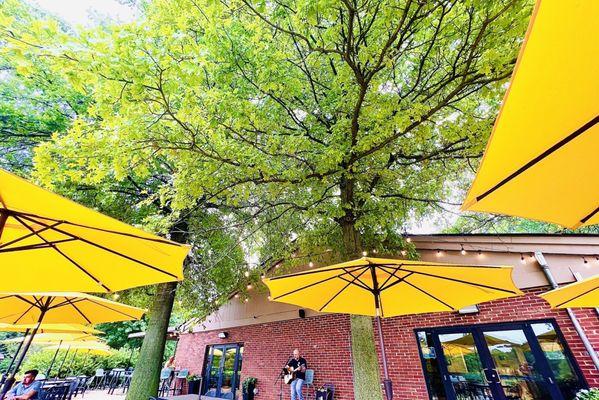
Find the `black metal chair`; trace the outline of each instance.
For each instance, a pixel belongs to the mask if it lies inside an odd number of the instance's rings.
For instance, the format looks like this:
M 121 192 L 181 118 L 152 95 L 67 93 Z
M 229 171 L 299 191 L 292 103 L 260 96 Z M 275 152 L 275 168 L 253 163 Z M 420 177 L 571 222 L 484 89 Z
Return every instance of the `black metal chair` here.
M 123 383 L 122 381 L 123 394 L 125 394 L 128 390 L 130 386 L 131 381 L 134 371 L 132 370 L 126 370 L 123 375 Z
M 66 400 L 72 383 L 68 382 L 64 383 L 44 389 L 43 390 L 43 400 Z

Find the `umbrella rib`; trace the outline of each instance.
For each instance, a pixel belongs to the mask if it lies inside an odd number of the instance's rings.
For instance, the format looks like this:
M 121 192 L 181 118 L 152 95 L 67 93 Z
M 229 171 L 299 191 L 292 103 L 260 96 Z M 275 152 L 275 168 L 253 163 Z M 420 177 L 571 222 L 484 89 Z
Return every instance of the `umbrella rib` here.
M 406 270 L 408 272 L 412 272 L 416 274 L 421 275 L 428 276 L 444 280 L 461 283 L 478 287 L 490 289 L 514 294 L 518 294 L 517 292 L 510 290 L 496 287 L 488 285 L 481 284 L 467 281 L 453 278 L 445 277 L 433 274 L 426 273 L 418 271 Z
M 476 201 L 480 201 L 510 181 L 550 155 L 591 128 L 596 124 L 599 123 L 599 114 L 576 130 L 524 165 L 491 188 L 482 194 L 476 197 Z
M 353 274 L 354 271 L 346 271 L 348 274 L 354 278 L 354 280 L 350 281 L 350 280 L 343 277 L 339 278 L 347 282 L 351 282 L 352 284 L 356 285 L 361 288 L 368 291 L 372 291 L 372 288 L 371 288 L 364 282 L 359 278 L 362 274 L 361 272 L 358 276 L 354 275 Z M 355 279 L 356 280 L 360 283 L 359 284 L 355 283 Z
M 106 291 L 111 292 L 110 288 L 109 288 L 93 275 L 83 267 L 57 247 L 49 242 L 42 236 L 37 232 L 35 231 L 29 226 L 19 217 L 15 215 L 14 218 L 16 219 L 28 229 L 45 242 L 54 250 L 84 273 L 90 278 L 94 280 L 98 284 L 102 286 Z M 54 227 L 53 230 L 57 230 Z
M 385 272 L 389 274 L 389 275 L 385 281 L 380 286 L 379 290 L 381 291 L 387 288 L 384 286 L 394 277 L 400 280 L 401 278 L 396 275 L 396 272 L 402 268 L 403 264 L 399 264 L 398 268 L 388 267 L 381 265 L 378 267 L 381 269 Z M 391 269 L 391 272 L 390 272 L 386 269 Z
M 338 278 L 349 273 L 345 272 L 325 279 L 320 281 L 314 282 L 305 286 L 295 289 L 291 291 L 278 296 L 273 299 L 274 300 L 280 299 L 280 298 L 300 291 L 314 286 L 320 284 L 324 283 L 333 279 Z M 366 266 L 362 266 L 358 268 L 357 269 L 357 270 L 362 269 L 369 268 Z M 294 276 L 292 275 L 287 275 L 287 277 Z M 355 269 L 354 271 L 351 272 L 355 272 Z
M 392 287 L 405 281 L 405 279 L 413 274 L 414 273 L 410 271 L 407 275 L 403 277 L 399 277 L 395 275 L 394 275 L 397 279 L 396 281 L 392 283 L 385 287 L 381 287 L 380 291 L 386 290 Z
M 326 307 L 336 298 L 345 290 L 345 289 L 355 283 L 353 281 L 357 280 L 362 275 L 369 270 L 369 268 L 365 268 L 359 275 L 355 276 L 353 280 L 349 282 L 332 297 L 321 307 L 320 306 L 319 311 L 321 311 Z
M 579 221 L 584 224 L 585 223 L 591 218 L 599 212 L 599 207 L 596 208 L 596 209 Z
M 556 305 L 556 308 L 560 307 L 567 303 L 571 302 L 577 299 L 594 291 L 598 289 L 599 289 L 599 287 L 594 287 L 576 296 L 569 299 L 568 300 Z
M 296 273 L 288 274 L 275 277 L 269 278 L 271 281 L 293 277 L 313 274 L 329 272 L 334 271 L 338 271 L 342 270 L 347 271 L 347 269 L 353 268 L 352 272 L 358 271 L 366 266 L 361 265 L 359 266 L 345 267 L 341 267 L 326 269 L 316 270 L 304 271 Z
M 12 214 L 18 214 L 24 217 L 26 216 L 34 218 L 40 218 L 49 221 L 57 222 L 69 225 L 88 229 L 95 230 L 118 235 L 131 237 L 139 239 L 165 244 L 176 246 L 180 246 L 181 244 L 165 239 L 157 238 L 150 238 L 129 233 L 95 227 L 82 224 L 75 223 L 67 220 L 60 220 L 31 213 L 21 212 L 14 211 L 7 208 L 3 208 L 5 209 L 0 209 L 0 211 L 5 211 Z
M 40 249 L 46 249 L 52 247 L 52 245 L 55 245 L 68 242 L 74 241 L 77 239 L 69 238 L 70 239 L 65 239 L 54 241 L 48 241 L 45 243 L 41 243 L 29 245 L 14 247 L 8 248 L 8 249 L 0 247 L 0 253 L 7 253 L 19 251 L 35 250 Z
M 165 274 L 174 278 L 178 280 L 177 276 L 167 271 L 165 271 L 157 267 L 136 259 L 127 255 L 93 242 L 63 230 L 56 228 L 54 228 L 55 231 L 72 237 L 85 243 L 129 260 L 147 267 L 159 272 Z M 23 216 L 23 218 L 27 219 L 34 222 L 44 225 L 46 224 L 35 220 L 31 218 Z
M 114 308 L 108 306 L 108 305 L 100 303 L 92 299 L 86 299 L 96 305 L 104 307 L 112 311 L 116 312 L 133 319 L 137 319 L 137 318 L 124 312 Z
M 66 297 L 64 297 L 67 302 L 72 307 L 90 324 L 92 323 L 80 309 L 72 302 Z
M 454 310 L 455 308 L 428 292 L 417 286 L 408 281 L 404 278 L 403 282 L 407 284 L 416 289 L 422 293 L 432 298 L 438 302 L 449 308 L 450 310 Z
M 61 224 L 60 222 L 47 226 L 37 231 L 34 231 L 27 226 L 20 220 L 18 218 L 14 218 L 16 219 L 23 225 L 27 227 L 31 232 L 25 235 L 8 242 L 1 244 L 0 245 L 0 249 L 4 249 L 4 248 L 20 241 L 22 241 L 30 237 L 37 235 L 37 234 L 53 228 Z

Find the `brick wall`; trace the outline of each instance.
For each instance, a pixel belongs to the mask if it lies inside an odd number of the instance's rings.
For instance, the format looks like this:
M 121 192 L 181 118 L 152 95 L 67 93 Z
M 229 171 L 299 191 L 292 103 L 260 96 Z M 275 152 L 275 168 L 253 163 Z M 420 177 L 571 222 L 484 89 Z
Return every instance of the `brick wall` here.
M 383 320 L 383 328 L 390 373 L 394 386 L 395 398 L 405 400 L 429 400 L 427 392 L 414 330 L 418 328 L 426 328 L 520 321 L 548 318 L 555 318 L 590 387 L 599 387 L 599 375 L 592 363 L 565 310 L 551 310 L 546 302 L 533 294 L 542 292 L 546 289 L 531 291 L 525 296 L 479 304 L 480 314 L 461 315 L 456 313 L 438 313 L 391 318 Z M 576 312 L 595 348 L 599 350 L 599 319 L 593 309 L 576 310 Z M 380 356 L 380 350 L 377 342 L 377 348 Z
M 241 380 L 249 376 L 257 377 L 259 393 L 256 400 L 278 400 L 278 386 L 275 387 L 274 382 L 281 367 L 286 363 L 294 348 L 298 348 L 307 361 L 309 368 L 315 369 L 315 383 L 317 387 L 327 382 L 335 383 L 337 399 L 353 399 L 352 373 L 350 349 L 349 318 L 345 315 L 327 315 L 294 320 L 253 325 L 238 328 L 226 329 L 229 335 L 227 339 L 218 339 L 218 331 L 181 335 L 175 361 L 177 368 L 189 368 L 191 374 L 201 374 L 207 345 L 230 343 L 243 343 L 244 349 Z M 284 398 L 289 399 L 288 387 L 284 385 Z
M 190 369 L 191 373 L 201 374 L 206 346 L 212 344 L 244 342 L 244 358 L 242 370 L 242 380 L 248 376 L 257 376 L 260 393 L 256 400 L 275 400 L 279 395 L 272 382 L 294 347 L 300 348 L 308 361 L 310 367 L 316 370 L 316 385 L 332 381 L 337 387 L 336 400 L 354 400 L 351 373 L 349 318 L 343 315 L 327 315 L 289 321 L 277 322 L 227 329 L 230 336 L 226 339 L 219 339 L 216 332 L 210 332 L 181 335 L 176 358 L 176 366 Z M 481 304 L 479 314 L 461 315 L 454 313 L 439 313 L 391 318 L 383 320 L 383 327 L 390 373 L 394 384 L 395 400 L 428 400 L 414 329 L 475 324 L 533 320 L 532 319 L 555 318 L 590 387 L 599 387 L 599 374 L 595 369 L 565 310 L 554 311 L 541 299 L 533 295 L 544 290 L 529 291 L 528 295 Z M 599 319 L 593 309 L 575 310 L 595 348 L 599 349 Z M 289 399 L 289 394 L 285 390 L 284 399 Z

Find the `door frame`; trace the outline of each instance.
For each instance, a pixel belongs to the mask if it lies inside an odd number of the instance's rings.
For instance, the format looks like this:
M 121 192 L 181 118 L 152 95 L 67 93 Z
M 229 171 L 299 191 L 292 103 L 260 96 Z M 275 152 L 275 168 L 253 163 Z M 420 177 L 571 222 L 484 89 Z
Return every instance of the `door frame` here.
M 476 346 L 487 350 L 480 354 L 483 367 L 489 362 L 493 363 L 488 347 L 483 345 L 482 331 L 489 330 L 500 330 L 521 329 L 531 345 L 531 351 L 534 346 L 533 354 L 542 355 L 541 363 L 543 372 L 555 382 L 555 377 L 530 325 L 538 323 L 551 323 L 554 328 L 559 341 L 562 344 L 564 352 L 570 363 L 581 384 L 581 389 L 589 388 L 585 377 L 564 336 L 558 323 L 555 318 L 544 318 L 509 322 L 480 323 L 446 326 L 439 326 L 424 328 L 416 328 L 413 330 L 415 337 L 424 378 L 429 398 L 431 395 L 429 391 L 430 384 L 429 378 L 426 373 L 426 362 L 422 354 L 418 336 L 418 332 L 429 332 L 433 334 L 432 339 L 436 354 L 439 370 L 442 375 L 443 386 L 448 400 L 455 400 L 454 392 L 452 384 L 445 378 L 449 376 L 444 353 L 438 350 L 442 348 L 438 336 L 442 334 L 461 333 L 468 332 L 472 333 Z M 554 383 L 552 390 L 557 390 L 558 394 L 558 398 L 562 398 L 561 393 Z M 502 400 L 503 396 L 496 400 Z M 531 341 L 531 335 L 534 340 Z
M 237 380 L 239 375 L 237 370 L 239 366 L 240 357 L 244 356 L 240 350 L 244 346 L 240 341 L 235 343 L 228 343 L 210 344 L 206 345 L 203 367 L 202 374 L 202 386 L 200 390 L 201 396 L 204 396 L 204 391 L 206 390 L 209 383 L 209 373 L 212 367 L 213 358 L 210 353 L 212 349 L 219 348 L 222 350 L 223 354 L 220 361 L 219 370 L 219 374 L 217 382 L 216 397 L 213 398 L 219 398 L 222 384 L 223 376 L 223 366 L 225 359 L 226 349 L 232 348 L 236 348 L 236 352 L 234 364 L 235 373 L 233 375 L 231 385 L 232 389 L 233 399 L 236 399 L 238 384 Z

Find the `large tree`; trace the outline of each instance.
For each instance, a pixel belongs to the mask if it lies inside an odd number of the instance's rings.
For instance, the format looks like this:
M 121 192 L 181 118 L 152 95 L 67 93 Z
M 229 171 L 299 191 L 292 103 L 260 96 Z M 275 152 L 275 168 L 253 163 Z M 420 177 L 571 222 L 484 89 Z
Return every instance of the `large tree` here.
M 392 252 L 406 245 L 400 237 L 408 222 L 428 214 L 457 192 L 469 176 L 468 162 L 478 160 L 489 132 L 527 24 L 531 8 L 529 0 L 459 1 L 378 0 L 212 1 L 174 0 L 150 2 L 142 19 L 136 23 L 91 31 L 34 49 L 23 50 L 53 54 L 54 69 L 95 99 L 90 117 L 79 119 L 71 131 L 38 151 L 37 160 L 41 175 L 50 175 L 56 162 L 62 163 L 70 179 L 89 181 L 105 179 L 108 174 L 118 180 L 133 172 L 143 175 L 149 160 L 164 159 L 172 173 L 157 195 L 174 210 L 215 209 L 227 216 L 223 228 L 246 226 L 239 239 L 262 259 L 326 253 L 328 259 L 356 257 L 365 249 Z M 380 398 L 379 381 L 370 320 L 351 318 L 356 398 Z M 143 391 L 133 391 L 129 399 L 142 400 Z M 81 148 L 88 157 L 76 157 Z

